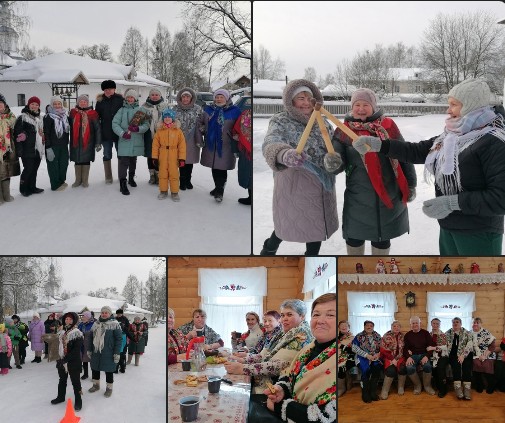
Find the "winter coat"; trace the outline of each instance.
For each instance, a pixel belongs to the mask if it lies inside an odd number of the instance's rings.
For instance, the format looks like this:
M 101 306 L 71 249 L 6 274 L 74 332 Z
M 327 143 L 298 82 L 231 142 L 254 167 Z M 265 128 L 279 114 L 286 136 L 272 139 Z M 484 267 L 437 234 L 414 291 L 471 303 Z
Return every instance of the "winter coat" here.
M 146 341 L 145 336 L 148 330 L 147 326 L 141 322 L 137 323 L 133 322 L 135 323 L 130 324 L 129 331 L 132 337 L 128 346 L 128 355 L 137 354 L 143 354 L 145 350 L 145 343 Z
M 274 172 L 273 209 L 274 231 L 281 240 L 296 242 L 314 242 L 326 240 L 338 229 L 339 224 L 338 220 L 335 184 L 335 175 L 326 171 L 322 160 L 327 151 L 318 125 L 313 125 L 304 150 L 310 156 L 301 167 L 287 167 L 278 161 L 278 155 L 287 149 L 296 148 L 309 119 L 293 106 L 291 100 L 293 92 L 300 86 L 308 86 L 312 91 L 317 101 L 322 101 L 322 96 L 318 88 L 313 83 L 303 80 L 295 80 L 286 86 L 283 96 L 285 110 L 271 117 L 262 148 L 265 159 Z M 331 127 L 326 124 L 331 138 L 332 132 Z
M 83 109 L 77 106 L 77 107 L 71 110 L 69 118 L 70 128 L 70 161 L 77 163 L 95 162 L 95 147 L 101 144 L 101 134 L 99 122 L 99 118 L 97 112 L 90 107 Z M 79 111 L 85 111 L 88 119 L 88 125 L 85 130 L 85 134 L 83 134 L 82 124 L 78 124 L 81 120 L 79 115 Z
M 181 130 L 183 131 L 186 143 L 186 163 L 189 164 L 199 163 L 200 159 L 200 149 L 197 145 L 202 145 L 203 139 L 202 133 L 205 129 L 203 118 L 203 111 L 200 105 L 196 104 L 196 92 L 190 88 L 187 87 L 180 90 L 176 95 L 177 105 L 173 109 L 176 113 L 176 119 L 180 121 L 181 125 Z M 182 105 L 181 94 L 186 91 L 190 92 L 192 96 L 191 101 L 189 105 Z
M 150 125 L 149 121 L 146 117 L 139 126 L 139 132 L 131 132 L 131 138 L 129 139 L 122 138 L 122 135 L 128 131 L 128 127 L 136 111 L 141 111 L 146 113 L 145 108 L 139 107 L 137 99 L 131 106 L 125 99 L 123 106 L 115 115 L 112 122 L 112 130 L 119 136 L 118 147 L 118 156 L 124 156 L 131 157 L 144 155 L 144 133 L 149 129 Z
M 39 318 L 30 322 L 29 327 L 29 339 L 31 343 L 31 351 L 44 351 L 44 344 L 41 338 L 45 332 L 45 328 L 44 324 Z
M 252 157 L 250 152 L 246 151 L 239 141 L 240 138 L 251 145 L 252 143 L 252 129 L 251 125 L 252 117 L 250 109 L 245 109 L 237 120 L 233 128 L 233 137 L 235 141 L 233 145 L 234 146 L 233 151 L 239 154 L 238 167 L 238 182 L 241 187 L 247 189 L 252 188 Z
M 91 329 L 95 321 L 94 319 L 90 319 L 87 323 L 81 322 L 79 323 L 78 328 L 83 334 L 83 341 L 81 347 L 81 358 L 82 362 L 89 362 L 90 360 L 87 354 L 89 344 L 92 343 L 92 334 Z
M 83 343 L 83 335 L 81 331 L 74 325 L 67 333 L 64 328 L 58 332 L 60 359 L 63 360 L 62 362 L 67 364 L 68 370 L 76 370 L 79 374 L 82 368 L 81 353 L 81 347 Z M 65 335 L 67 339 L 67 350 L 64 354 L 63 343 L 63 339 Z
M 159 125 L 162 121 L 162 111 L 170 106 L 163 99 L 161 96 L 159 103 L 155 104 L 151 103 L 149 99 L 142 105 L 142 107 L 148 115 L 149 123 L 149 128 L 144 134 L 144 156 L 150 158 L 151 158 L 152 146 L 152 142 Z
M 59 321 L 55 319 L 51 320 L 48 317 L 44 323 L 45 329 L 45 333 L 57 333 L 58 331 L 58 327 L 60 326 L 60 322 Z
M 24 322 L 18 321 L 15 325 L 19 330 L 21 334 L 22 337 L 20 342 L 19 343 L 20 348 L 26 348 L 28 345 L 28 337 L 29 327 Z
M 58 334 L 56 333 L 47 333 L 42 336 L 42 340 L 48 345 L 48 355 L 47 359 L 49 363 L 50 362 L 55 361 L 59 359 L 59 341 Z
M 112 131 L 112 121 L 115 115 L 123 105 L 123 98 L 120 94 L 114 93 L 111 97 L 107 97 L 103 94 L 99 94 L 96 98 L 97 99 L 95 109 L 99 117 L 101 133 L 101 139 L 104 141 L 118 141 L 118 136 Z
M 69 145 L 70 133 L 63 131 L 61 138 L 57 136 L 55 126 L 55 122 L 53 118 L 47 114 L 43 117 L 43 127 L 45 139 L 45 149 L 51 148 L 54 146 L 61 146 L 65 147 Z M 67 119 L 68 122 L 68 116 Z
M 450 231 L 472 233 L 480 233 L 478 232 L 504 234 L 505 196 L 505 143 L 491 134 L 486 134 L 470 146 L 462 151 L 458 156 L 462 191 L 458 195 L 458 201 L 461 211 L 454 211 L 445 218 L 438 220 L 440 227 Z M 410 163 L 424 163 L 432 145 L 437 137 L 415 143 L 406 143 L 390 142 L 388 156 Z M 436 197 L 444 195 L 435 183 L 435 193 Z
M 19 134 L 25 133 L 26 137 L 25 141 L 15 141 L 16 155 L 20 158 L 27 159 L 43 156 L 43 152 L 37 149 L 36 141 L 37 139 L 37 130 L 42 137 L 43 133 L 43 125 L 40 113 L 34 116 L 26 105 L 22 110 L 22 114 L 17 118 L 14 127 L 13 139 L 16 140 Z M 43 146 L 41 146 L 42 150 Z
M 95 321 L 91 329 L 92 337 L 88 339 L 87 349 L 92 352 L 91 361 L 91 369 L 96 371 L 113 372 L 115 371 L 117 366 L 114 362 L 114 355 L 119 355 L 121 351 L 122 333 L 119 322 L 111 317 L 106 320 L 98 319 L 100 320 Z M 104 330 L 102 343 L 99 335 L 100 333 L 100 329 Z M 100 350 L 97 346 L 101 346 Z
M 170 128 L 163 126 L 156 132 L 153 142 L 152 149 L 152 159 L 159 159 L 159 177 L 162 179 L 166 179 L 173 175 L 178 175 L 179 170 L 179 160 L 186 160 L 186 144 L 183 132 L 180 128 L 180 123 L 176 120 L 175 124 Z
M 215 103 L 205 106 L 204 111 L 203 120 L 205 127 L 205 146 L 202 150 L 200 163 L 204 166 L 221 170 L 231 170 L 235 168 L 236 159 L 233 153 L 232 146 L 233 141 L 231 133 L 236 120 L 241 113 L 240 109 L 233 105 L 230 100 L 224 107 L 218 107 Z M 223 120 L 220 133 L 218 130 L 221 111 L 223 115 Z
M 352 141 L 337 128 L 333 139 L 337 141 L 335 149 L 341 156 L 344 164 L 338 171 L 345 171 L 346 183 L 342 220 L 343 239 L 350 239 L 380 241 L 396 238 L 409 231 L 409 221 L 407 204 L 402 201 L 402 193 L 396 179 L 390 159 L 383 154 L 378 153 L 384 186 L 394 207 L 389 209 L 379 197 L 371 183 L 362 157 L 352 146 Z M 381 126 L 387 131 L 389 138 L 404 143 L 402 135 L 393 120 L 387 117 L 382 117 L 382 111 L 378 111 L 368 118 L 365 122 L 373 122 L 382 118 Z M 417 181 L 414 165 L 399 162 L 409 187 L 416 187 Z M 356 120 L 348 114 L 345 118 L 346 127 L 351 122 Z M 357 135 L 372 135 L 367 131 L 359 131 Z
M 19 330 L 16 325 L 12 324 L 13 325 L 6 324 L 6 329 L 8 330 L 8 334 L 11 340 L 12 344 L 13 348 L 14 347 L 18 346 L 20 341 L 22 338 L 21 332 Z
M 11 177 L 20 175 L 20 166 L 18 157 L 16 154 L 16 145 L 15 138 L 13 135 L 13 129 L 17 118 L 11 112 L 7 105 L 5 112 L 0 115 L 0 153 L 3 157 L 0 157 L 0 181 Z M 6 143 L 10 144 L 10 148 L 7 148 L 4 144 L 4 138 Z
M 10 360 L 9 357 L 11 357 L 12 353 L 12 343 L 10 338 L 6 331 L 2 333 L 0 333 L 0 368 L 8 368 Z M 2 350 L 1 343 L 2 345 L 2 337 L 5 341 L 5 346 Z

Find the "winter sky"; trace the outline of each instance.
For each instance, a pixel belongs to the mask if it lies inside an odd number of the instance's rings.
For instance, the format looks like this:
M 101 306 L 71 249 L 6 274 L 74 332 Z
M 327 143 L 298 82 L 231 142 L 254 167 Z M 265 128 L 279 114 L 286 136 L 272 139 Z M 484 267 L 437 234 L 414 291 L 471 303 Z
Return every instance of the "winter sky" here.
M 253 5 L 253 20 L 254 50 L 263 45 L 271 54 L 272 58 L 284 61 L 287 75 L 290 80 L 303 77 L 305 68 L 314 67 L 318 76 L 325 76 L 334 72 L 337 64 L 342 60 L 352 60 L 357 53 L 374 48 L 377 43 L 385 47 L 402 41 L 406 47 L 419 45 L 425 31 L 438 14 L 450 15 L 468 12 L 487 11 L 496 17 L 496 22 L 505 19 L 505 3 L 500 1 L 462 1 L 456 2 L 434 1 L 411 1 L 407 2 L 385 1 L 378 2 L 360 1 L 309 2 L 305 1 L 282 2 L 278 1 L 261 2 L 255 1 Z

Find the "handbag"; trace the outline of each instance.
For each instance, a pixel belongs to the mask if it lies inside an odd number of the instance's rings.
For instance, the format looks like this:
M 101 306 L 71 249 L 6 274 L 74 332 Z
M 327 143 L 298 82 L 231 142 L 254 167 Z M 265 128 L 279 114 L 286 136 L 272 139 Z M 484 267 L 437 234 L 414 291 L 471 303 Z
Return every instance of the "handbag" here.
M 267 396 L 263 394 L 251 394 L 250 397 L 248 419 L 248 423 L 282 423 L 282 420 L 278 417 L 266 407 Z

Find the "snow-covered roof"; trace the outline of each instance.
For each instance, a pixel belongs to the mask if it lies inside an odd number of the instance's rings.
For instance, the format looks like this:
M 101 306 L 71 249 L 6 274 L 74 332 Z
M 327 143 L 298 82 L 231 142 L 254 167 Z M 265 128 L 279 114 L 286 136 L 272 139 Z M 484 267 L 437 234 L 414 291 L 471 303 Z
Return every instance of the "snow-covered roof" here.
M 350 96 L 353 94 L 352 93 L 358 88 L 353 85 L 348 84 L 347 86 L 336 84 L 330 84 L 322 90 L 321 91 L 323 96 Z
M 2 52 L 0 52 L 0 65 L 7 66 L 16 66 L 18 63 L 18 61 L 14 59 Z
M 427 70 L 423 68 L 389 68 L 389 70 L 391 77 L 398 81 L 406 81 L 419 79 Z
M 124 82 L 142 82 L 147 85 L 164 86 L 170 86 L 165 82 L 154 78 L 135 70 L 133 66 L 128 66 L 65 53 L 56 53 L 50 55 L 34 59 L 17 65 L 5 70 L 0 77 L 0 81 L 31 81 L 38 82 L 71 83 L 77 82 L 87 84 L 91 82 L 101 82 L 107 79 L 113 80 L 117 83 Z
M 260 80 L 259 80 L 253 80 L 252 91 L 253 89 L 253 96 L 272 97 L 282 98 L 282 94 L 283 90 L 286 85 L 285 81 Z

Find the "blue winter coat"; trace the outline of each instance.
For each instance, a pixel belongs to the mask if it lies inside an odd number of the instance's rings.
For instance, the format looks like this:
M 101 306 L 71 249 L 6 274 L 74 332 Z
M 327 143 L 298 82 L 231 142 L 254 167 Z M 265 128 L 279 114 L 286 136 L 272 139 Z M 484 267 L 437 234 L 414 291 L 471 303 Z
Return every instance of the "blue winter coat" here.
M 87 349 L 92 352 L 91 361 L 91 369 L 96 371 L 113 372 L 116 370 L 116 363 L 114 363 L 114 356 L 115 354 L 119 355 L 121 351 L 122 339 L 122 331 L 119 322 L 111 317 L 104 321 L 101 318 L 94 323 L 91 329 L 93 336 L 88 340 Z M 96 346 L 99 342 L 98 335 L 101 329 L 105 329 L 102 349 L 98 350 Z
M 140 124 L 138 132 L 131 132 L 131 139 L 126 139 L 122 137 L 124 133 L 128 131 L 128 127 L 134 115 L 139 110 L 145 112 L 147 111 L 138 105 L 138 101 L 136 101 L 131 105 L 125 101 L 122 108 L 115 115 L 112 122 L 112 128 L 115 134 L 119 135 L 118 148 L 118 156 L 126 156 L 131 157 L 144 155 L 144 134 L 149 128 L 149 120 L 147 119 Z

